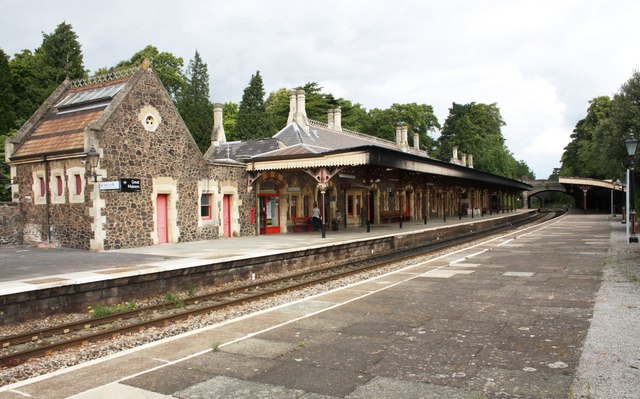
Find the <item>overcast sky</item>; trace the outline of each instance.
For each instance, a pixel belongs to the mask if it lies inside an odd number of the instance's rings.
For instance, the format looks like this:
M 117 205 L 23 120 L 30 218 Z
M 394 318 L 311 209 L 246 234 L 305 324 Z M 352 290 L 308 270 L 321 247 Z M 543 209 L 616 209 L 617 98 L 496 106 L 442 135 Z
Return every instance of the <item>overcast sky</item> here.
M 497 103 L 507 125 L 502 129 L 509 149 L 532 168 L 538 178 L 547 178 L 559 161 L 575 123 L 584 117 L 590 99 L 600 95 L 614 95 L 640 66 L 640 2 L 631 0 L 585 1 L 542 0 L 422 1 L 279 0 L 173 1 L 66 1 L 0 0 L 0 47 L 11 56 L 20 50 L 40 47 L 43 32 L 50 33 L 63 21 L 71 24 L 83 48 L 85 67 L 91 71 L 120 62 L 150 44 L 183 58 L 186 65 L 197 49 L 209 68 L 212 102 L 239 102 L 252 74 L 260 69 L 267 93 L 282 87 L 292 88 L 313 80 L 336 97 L 343 97 L 368 109 L 389 107 L 393 103 L 424 103 L 432 105 L 442 125 L 452 103 Z

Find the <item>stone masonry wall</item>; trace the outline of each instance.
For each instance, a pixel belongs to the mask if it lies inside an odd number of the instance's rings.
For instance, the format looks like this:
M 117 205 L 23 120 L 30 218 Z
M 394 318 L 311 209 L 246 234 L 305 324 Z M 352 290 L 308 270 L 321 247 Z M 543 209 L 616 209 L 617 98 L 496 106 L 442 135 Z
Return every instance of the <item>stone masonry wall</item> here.
M 176 206 L 176 222 L 179 233 L 178 241 L 188 241 L 217 238 L 218 231 L 209 227 L 197 227 L 200 216 L 198 181 L 205 179 L 235 181 L 242 204 L 247 204 L 245 167 L 208 165 L 179 115 L 172 101 L 155 75 L 150 71 L 146 71 L 96 136 L 103 154 L 100 166 L 102 181 L 111 181 L 123 178 L 139 178 L 141 182 L 141 192 L 128 193 L 116 191 L 100 191 L 100 198 L 106 202 L 101 214 L 106 217 L 104 250 L 153 245 L 155 235 L 154 178 L 162 177 L 176 182 L 177 198 L 173 198 Z M 146 130 L 141 115 L 145 112 L 150 112 L 159 117 L 157 128 L 153 131 Z M 245 233 L 252 233 L 251 229 L 244 228 Z
M 22 243 L 23 226 L 23 222 L 18 203 L 10 202 L 0 202 L 0 245 L 16 245 Z
M 47 161 L 47 167 L 50 171 L 55 170 L 62 176 L 64 189 L 64 200 L 58 203 L 52 199 L 53 193 L 48 189 L 49 203 L 48 217 L 51 234 L 50 238 L 51 242 L 63 246 L 84 249 L 89 249 L 89 242 L 93 234 L 90 227 L 91 219 L 88 212 L 87 178 L 83 175 L 82 183 L 84 187 L 80 202 L 74 203 L 70 202 L 73 182 L 69 182 L 69 175 L 67 171 L 71 168 L 80 168 L 84 170 L 84 166 L 79 159 L 68 159 L 66 160 Z M 34 172 L 45 172 L 45 166 L 44 162 L 17 165 L 15 181 L 19 188 L 18 200 L 20 204 L 20 209 L 24 224 L 22 239 L 24 243 L 47 242 L 47 205 L 44 199 L 38 201 L 39 193 L 35 193 L 33 189 L 34 181 Z M 53 179 L 50 175 L 49 180 Z

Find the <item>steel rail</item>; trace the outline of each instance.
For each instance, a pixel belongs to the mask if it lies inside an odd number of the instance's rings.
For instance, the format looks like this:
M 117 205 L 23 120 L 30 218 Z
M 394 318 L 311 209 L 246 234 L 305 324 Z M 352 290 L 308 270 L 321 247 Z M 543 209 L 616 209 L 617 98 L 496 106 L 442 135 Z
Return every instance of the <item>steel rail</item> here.
M 135 318 L 145 314 L 165 310 L 176 309 L 176 302 L 164 303 L 117 314 L 93 319 L 87 319 L 76 322 L 4 338 L 0 342 L 4 349 L 12 345 L 42 340 L 61 335 L 61 339 L 56 342 L 46 343 L 35 348 L 29 348 L 0 356 L 0 367 L 12 367 L 23 363 L 30 359 L 52 353 L 63 349 L 81 345 L 156 326 L 165 326 L 173 322 L 247 303 L 334 280 L 374 269 L 381 268 L 406 259 L 467 242 L 521 225 L 534 222 L 544 216 L 538 214 L 517 223 L 508 223 L 489 229 L 465 234 L 449 239 L 428 243 L 419 247 L 374 256 L 356 260 L 351 259 L 346 263 L 294 274 L 195 297 L 184 299 L 184 306 L 193 305 L 202 302 L 219 302 L 190 309 L 182 309 L 175 313 L 158 317 L 148 320 L 137 321 L 127 325 L 65 339 L 70 332 L 76 332 Z M 301 279 L 302 282 L 289 283 L 285 286 L 274 288 L 269 287 Z M 310 275 L 329 274 L 306 280 Z M 252 290 L 263 292 L 247 293 Z M 240 298 L 228 299 L 235 296 Z

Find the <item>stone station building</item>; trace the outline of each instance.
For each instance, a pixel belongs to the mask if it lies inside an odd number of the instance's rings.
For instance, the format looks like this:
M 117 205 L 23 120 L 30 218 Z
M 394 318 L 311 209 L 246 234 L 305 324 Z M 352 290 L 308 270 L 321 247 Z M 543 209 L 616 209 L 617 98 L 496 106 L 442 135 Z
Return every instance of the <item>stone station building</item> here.
M 290 92 L 290 111 L 287 125 L 270 139 L 239 142 L 226 142 L 225 138 L 214 134 L 212 144 L 207 156 L 209 160 L 229 158 L 246 163 L 250 187 L 257 205 L 255 213 L 256 231 L 260 234 L 282 233 L 310 230 L 309 220 L 315 203 L 323 213 L 326 227 L 334 229 L 344 227 L 397 222 L 402 226 L 402 221 L 421 220 L 427 223 L 430 218 L 464 217 L 479 217 L 486 213 L 512 211 L 518 207 L 522 191 L 532 188 L 528 184 L 475 170 L 471 155 L 459 157 L 455 148 L 451 162 L 444 162 L 430 158 L 426 152 L 420 149 L 418 135 L 413 136 L 413 145 L 409 145 L 407 126 L 397 127 L 395 142 L 385 140 L 342 128 L 340 108 L 328 110 L 328 123 L 309 120 L 306 114 L 304 90 Z
M 63 82 L 5 146 L 5 157 L 11 168 L 12 201 L 19 204 L 22 242 L 44 242 L 81 249 L 105 250 L 248 235 L 309 231 L 313 207 L 318 204 L 327 228 L 336 229 L 382 223 L 400 223 L 412 220 L 427 222 L 430 218 L 481 217 L 484 213 L 511 211 L 518 207 L 521 192 L 532 188 L 528 184 L 475 170 L 470 155 L 459 156 L 455 150 L 450 163 L 432 159 L 420 148 L 417 134 L 409 146 L 407 127 L 397 127 L 395 143 L 341 128 L 341 109 L 328 110 L 328 123 L 309 120 L 306 115 L 304 91 L 291 92 L 288 124 L 270 139 L 227 142 L 222 122 L 222 105 L 214 104 L 214 124 L 210 149 L 202 155 L 180 116 L 171 98 L 152 69 L 145 63 L 138 68 L 80 80 Z
M 18 203 L 24 220 L 23 233 L 24 242 L 48 242 L 81 249 L 104 250 L 254 234 L 254 226 L 249 221 L 249 209 L 253 200 L 247 190 L 244 164 L 228 160 L 205 160 L 163 85 L 148 64 L 144 64 L 138 68 L 80 80 L 63 82 L 6 145 L 5 152 L 11 171 L 12 200 Z

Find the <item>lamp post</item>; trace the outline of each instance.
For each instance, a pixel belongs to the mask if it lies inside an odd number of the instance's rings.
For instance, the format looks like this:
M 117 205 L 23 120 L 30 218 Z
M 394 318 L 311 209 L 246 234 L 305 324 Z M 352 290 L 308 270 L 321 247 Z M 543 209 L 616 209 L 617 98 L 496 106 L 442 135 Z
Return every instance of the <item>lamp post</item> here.
M 92 145 L 90 149 L 87 154 L 86 153 L 88 159 L 92 174 L 94 183 L 97 182 L 97 175 L 96 170 L 98 166 L 99 160 L 99 154 L 96 150 L 94 146 Z
M 628 184 L 627 205 L 628 213 L 627 234 L 629 243 L 638 243 L 638 238 L 636 235 L 636 220 L 635 207 L 634 184 L 635 155 L 637 151 L 639 141 L 634 136 L 633 132 L 630 132 L 628 137 L 625 141 L 626 150 L 630 158 L 630 165 L 628 171 Z

